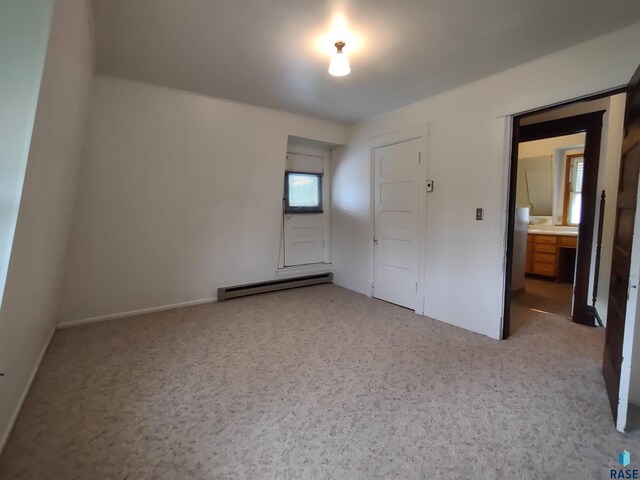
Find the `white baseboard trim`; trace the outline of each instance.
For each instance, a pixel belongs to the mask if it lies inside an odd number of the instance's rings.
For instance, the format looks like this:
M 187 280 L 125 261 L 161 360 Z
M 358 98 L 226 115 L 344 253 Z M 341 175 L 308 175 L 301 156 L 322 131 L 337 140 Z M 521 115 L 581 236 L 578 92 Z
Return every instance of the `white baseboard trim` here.
M 112 314 L 104 315 L 82 319 L 61 322 L 57 324 L 57 328 L 62 329 L 87 324 L 122 318 L 144 314 L 151 313 L 185 307 L 215 302 L 217 301 L 217 297 L 211 297 L 207 298 L 159 306 L 147 308 Z
M 51 330 L 50 334 L 41 351 L 38 359 L 31 373 L 23 391 L 7 426 L 0 439 L 0 455 L 4 448 L 19 414 L 39 368 L 43 358 L 50 343 L 56 329 L 55 325 Z

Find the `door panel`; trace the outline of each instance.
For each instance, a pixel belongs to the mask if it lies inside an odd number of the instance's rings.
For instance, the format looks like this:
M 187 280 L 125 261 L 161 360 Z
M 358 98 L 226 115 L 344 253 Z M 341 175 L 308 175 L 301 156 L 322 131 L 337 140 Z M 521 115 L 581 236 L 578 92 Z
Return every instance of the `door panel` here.
M 328 230 L 327 209 L 325 208 L 324 213 L 306 213 L 284 214 L 283 221 L 283 237 L 284 247 L 283 264 L 285 267 L 328 262 L 326 243 Z M 325 174 L 325 159 L 320 156 L 287 152 L 286 161 L 286 171 L 303 172 L 321 174 Z M 324 176 L 322 183 L 322 197 L 327 200 L 329 196 L 328 188 L 329 180 Z
M 284 226 L 285 256 L 284 254 L 285 266 L 291 266 L 324 262 L 324 219 L 322 214 L 290 214 L 285 216 Z
M 374 270 L 374 297 L 413 309 L 417 308 L 418 257 L 419 205 L 419 140 L 412 140 L 398 144 L 375 149 L 374 162 L 374 221 L 375 225 Z
M 619 395 L 625 322 L 627 315 L 634 312 L 627 312 L 627 302 L 629 294 L 629 283 L 632 247 L 638 188 L 638 176 L 640 172 L 640 117 L 638 105 L 640 98 L 640 88 L 638 82 L 640 75 L 640 66 L 628 88 L 623 145 L 621 159 L 619 183 L 616 210 L 616 219 L 612 260 L 603 367 L 603 374 L 614 418 L 618 417 Z

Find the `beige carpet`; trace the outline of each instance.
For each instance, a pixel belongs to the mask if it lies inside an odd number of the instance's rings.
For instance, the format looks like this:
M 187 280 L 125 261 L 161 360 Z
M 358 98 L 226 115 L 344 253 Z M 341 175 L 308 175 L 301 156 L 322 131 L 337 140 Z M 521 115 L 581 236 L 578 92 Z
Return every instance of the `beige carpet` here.
M 0 479 L 391 479 L 460 478 L 488 479 L 608 479 L 619 449 L 628 449 L 636 466 L 640 440 L 615 432 L 600 370 L 604 332 L 514 307 L 517 334 L 503 343 L 413 314 L 407 310 L 327 284 L 57 331 L 0 462 Z

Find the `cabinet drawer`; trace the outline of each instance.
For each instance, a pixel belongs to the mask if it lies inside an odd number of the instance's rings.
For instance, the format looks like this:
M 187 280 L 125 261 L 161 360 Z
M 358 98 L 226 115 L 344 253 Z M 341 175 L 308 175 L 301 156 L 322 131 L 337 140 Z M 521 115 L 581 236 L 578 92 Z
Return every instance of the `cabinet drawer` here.
M 538 244 L 550 244 L 555 245 L 556 243 L 556 236 L 546 235 L 536 235 L 535 243 Z
M 535 252 L 537 252 L 555 254 L 556 250 L 556 246 L 555 245 L 545 244 L 536 244 L 535 247 Z
M 556 258 L 555 254 L 551 254 L 541 253 L 535 252 L 533 258 L 534 263 L 545 263 L 555 265 Z
M 542 263 L 534 263 L 533 268 L 533 273 L 535 274 L 547 276 L 554 276 L 555 272 L 555 266 L 554 264 Z
M 560 244 L 563 246 L 576 247 L 577 245 L 577 237 L 571 236 L 564 236 L 560 237 Z

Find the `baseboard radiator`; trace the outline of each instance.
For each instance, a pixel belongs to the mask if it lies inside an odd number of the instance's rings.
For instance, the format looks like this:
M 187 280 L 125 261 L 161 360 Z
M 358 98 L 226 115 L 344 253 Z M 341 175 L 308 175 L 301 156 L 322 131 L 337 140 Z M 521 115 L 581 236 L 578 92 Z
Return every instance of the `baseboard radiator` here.
M 276 291 L 314 285 L 329 283 L 333 282 L 333 273 L 326 273 L 322 274 L 289 278 L 236 286 L 218 288 L 218 301 L 223 301 L 234 298 Z

